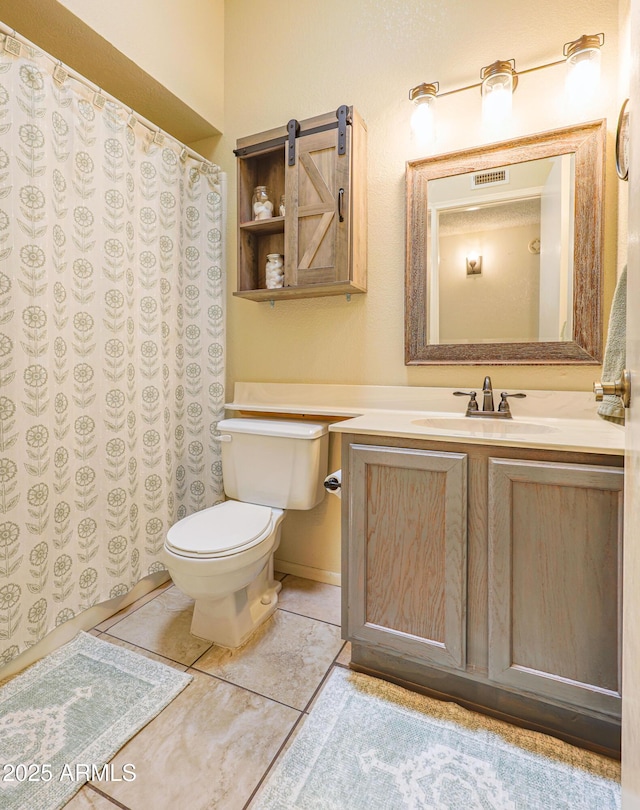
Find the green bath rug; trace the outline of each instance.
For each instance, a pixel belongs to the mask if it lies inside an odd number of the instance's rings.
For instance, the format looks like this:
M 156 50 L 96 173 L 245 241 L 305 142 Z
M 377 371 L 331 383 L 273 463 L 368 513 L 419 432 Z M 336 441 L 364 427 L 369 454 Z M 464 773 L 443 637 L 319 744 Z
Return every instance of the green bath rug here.
M 123 767 L 122 772 L 112 773 L 107 763 L 124 744 L 152 719 L 189 684 L 191 676 L 123 648 L 100 640 L 86 633 L 81 633 L 70 642 L 46 657 L 0 688 L 0 807 L 4 810 L 55 810 L 63 806 L 88 779 L 118 779 L 133 781 L 135 777 L 135 764 Z
M 335 669 L 300 731 L 250 808 L 255 810 L 620 810 L 619 763 L 534 732 L 529 732 L 466 710 L 454 704 L 434 700 L 380 680 L 342 669 Z

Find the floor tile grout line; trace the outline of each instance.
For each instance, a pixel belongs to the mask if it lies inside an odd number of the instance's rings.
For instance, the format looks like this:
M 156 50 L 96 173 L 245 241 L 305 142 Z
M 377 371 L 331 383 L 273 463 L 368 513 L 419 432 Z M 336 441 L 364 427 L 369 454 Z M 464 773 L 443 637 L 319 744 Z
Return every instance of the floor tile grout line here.
M 155 596 L 147 600 L 116 621 L 103 631 L 98 630 L 98 632 L 105 632 L 130 616 L 135 614 L 139 610 L 147 604 L 153 601 L 176 585 L 171 580 L 167 580 L 167 582 L 160 585 L 152 591 L 136 600 L 125 608 L 122 608 L 122 611 L 128 610 L 131 606 L 156 590 L 162 588 L 162 591 Z M 113 614 L 110 618 L 104 619 L 92 628 L 89 628 L 96 630 L 99 625 L 107 622 L 117 614 Z
M 155 650 L 145 647 L 140 644 L 132 642 L 127 639 L 123 639 L 117 636 L 110 634 L 108 630 L 106 631 L 102 631 L 102 634 L 109 636 L 112 638 L 126 643 L 164 659 L 188 668 L 194 665 L 192 664 L 186 663 L 170 657 L 170 656 L 159 653 Z M 200 659 L 204 653 L 201 654 L 194 661 L 194 662 Z M 206 652 L 209 650 L 213 644 L 212 643 L 208 649 L 204 651 Z
M 205 675 L 223 683 L 233 686 L 254 695 L 300 713 L 301 713 L 305 710 L 292 706 L 274 698 L 263 694 L 247 687 L 226 679 L 218 675 L 199 669 L 193 665 L 188 669 L 194 669 L 197 673 Z
M 299 716 L 288 733 L 266 769 L 262 775 L 242 810 L 248 810 L 251 803 L 277 763 L 287 744 L 298 727 L 306 718 L 306 714 L 301 712 Z
M 116 799 L 110 796 L 89 782 L 86 782 L 84 786 L 94 791 L 99 795 L 111 802 L 116 807 L 120 808 L 120 810 L 131 810 L 130 807 L 122 803 Z
M 216 646 L 215 642 L 212 642 L 210 646 L 199 655 L 197 657 L 189 666 L 191 667 L 195 667 L 196 663 L 208 653 L 212 648 Z M 216 645 L 219 646 L 221 645 Z
M 342 627 L 340 622 L 337 623 L 329 621 L 325 619 L 321 619 L 316 616 L 310 616 L 304 613 L 300 613 L 299 611 L 292 610 L 288 608 L 283 606 L 279 602 L 278 609 L 284 612 L 290 613 L 296 615 L 326 624 L 335 627 Z
M 328 668 L 320 682 L 314 691 L 311 697 L 303 710 L 304 714 L 308 714 L 311 706 L 314 701 L 319 693 L 323 688 L 327 681 L 332 671 L 333 671 L 335 659 L 334 659 Z
M 243 810 L 247 810 L 260 788 L 268 777 L 275 766 L 289 740 L 303 720 L 309 716 L 309 708 L 326 682 L 335 666 L 343 667 L 343 665 L 335 663 L 335 658 L 330 666 L 298 719 L 283 742 L 278 751 L 261 778 L 243 808 Z M 344 647 L 344 643 L 337 657 Z

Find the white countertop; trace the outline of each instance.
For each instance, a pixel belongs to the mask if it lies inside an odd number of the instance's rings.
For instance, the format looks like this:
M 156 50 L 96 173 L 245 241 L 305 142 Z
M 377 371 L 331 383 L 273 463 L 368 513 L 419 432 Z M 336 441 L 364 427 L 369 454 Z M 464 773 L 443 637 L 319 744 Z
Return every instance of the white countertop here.
M 394 411 L 368 413 L 330 426 L 331 432 L 445 441 L 457 443 L 476 444 L 599 453 L 617 455 L 624 453 L 624 427 L 604 421 L 554 418 L 531 418 L 515 417 L 510 420 L 486 418 L 465 418 L 458 413 L 435 413 Z M 446 425 L 448 419 L 462 424 L 453 427 Z M 444 427 L 437 424 L 440 419 L 445 423 Z M 432 422 L 425 426 L 422 422 Z
M 624 427 L 605 420 L 597 415 L 597 405 L 591 392 L 525 391 L 527 398 L 510 401 L 513 419 L 479 418 L 465 418 L 466 398 L 453 399 L 453 388 L 434 388 L 403 386 L 366 386 L 270 383 L 235 383 L 234 401 L 226 404 L 228 410 L 261 413 L 303 414 L 310 417 L 319 416 L 352 417 L 329 425 L 332 432 L 469 443 L 598 453 L 620 455 L 624 453 Z M 481 404 L 481 384 L 470 387 L 461 386 L 459 390 L 476 390 Z M 496 386 L 493 391 L 496 408 L 501 388 Z

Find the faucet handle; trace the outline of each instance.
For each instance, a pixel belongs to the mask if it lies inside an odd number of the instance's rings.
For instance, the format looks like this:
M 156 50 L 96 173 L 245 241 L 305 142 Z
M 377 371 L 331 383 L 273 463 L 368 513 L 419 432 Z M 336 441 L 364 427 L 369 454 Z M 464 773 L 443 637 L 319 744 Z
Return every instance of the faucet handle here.
M 456 391 L 452 393 L 455 396 L 469 396 L 470 398 L 467 409 L 467 413 L 470 411 L 478 411 L 478 404 L 476 400 L 477 395 L 475 391 L 466 392 L 460 391 Z
M 508 401 L 508 397 L 515 398 L 526 398 L 526 394 L 520 392 L 514 393 L 501 392 L 501 401 L 498 407 L 498 412 L 505 413 L 510 413 L 510 409 Z

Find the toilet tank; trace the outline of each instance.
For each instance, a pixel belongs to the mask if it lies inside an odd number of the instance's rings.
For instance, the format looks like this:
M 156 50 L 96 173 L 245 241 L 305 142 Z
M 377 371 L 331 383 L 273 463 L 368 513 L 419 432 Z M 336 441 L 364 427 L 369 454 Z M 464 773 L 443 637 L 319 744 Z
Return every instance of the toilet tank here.
M 245 502 L 283 508 L 302 510 L 311 509 L 323 499 L 325 492 L 323 484 L 327 472 L 328 454 L 328 433 L 326 424 L 296 420 L 233 418 L 218 422 L 221 442 L 223 477 L 225 493 L 230 498 Z

